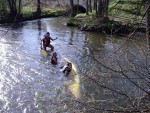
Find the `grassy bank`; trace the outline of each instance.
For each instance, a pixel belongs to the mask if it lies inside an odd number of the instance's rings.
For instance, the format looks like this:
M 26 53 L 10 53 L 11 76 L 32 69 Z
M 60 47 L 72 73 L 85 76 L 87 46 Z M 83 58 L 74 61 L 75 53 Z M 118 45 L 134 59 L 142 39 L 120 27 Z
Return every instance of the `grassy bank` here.
M 37 19 L 47 17 L 54 17 L 66 15 L 68 13 L 67 9 L 59 7 L 46 7 L 42 8 L 41 13 L 41 15 L 37 15 L 36 12 L 36 7 L 35 7 L 31 5 L 25 7 L 23 7 L 21 11 L 21 15 L 22 13 L 21 17 L 17 18 L 16 19 L 15 23 L 16 22 L 21 22 L 23 21 Z M 11 17 L 11 19 L 7 13 L 5 16 L 0 16 L 0 23 L 10 23 L 14 22 L 15 19 L 15 18 L 16 17 Z
M 115 16 L 125 18 L 138 20 L 142 19 L 142 17 L 144 14 L 144 5 L 142 4 L 142 0 L 112 0 L 114 1 L 110 2 L 109 9 L 109 15 L 111 16 Z
M 50 16 L 56 16 L 65 15 L 67 13 L 67 9 L 59 7 L 44 7 L 46 8 L 42 8 L 41 17 Z M 36 8 L 31 7 L 33 6 L 29 6 L 27 7 L 23 7 L 22 9 L 22 13 L 24 18 L 30 18 L 34 16 L 36 12 Z
M 143 18 L 144 12 L 144 7 L 142 4 L 141 6 L 142 0 L 131 0 L 133 1 L 127 0 L 112 0 L 114 1 L 110 2 L 108 12 L 108 18 L 96 18 L 95 13 L 94 11 L 87 16 L 86 14 L 79 14 L 77 15 L 73 18 L 68 19 L 67 25 L 77 26 L 78 27 L 82 30 L 89 31 L 102 31 L 110 33 L 110 32 L 114 32 L 127 33 L 132 31 L 138 27 L 138 31 L 145 32 L 145 28 L 142 26 L 145 26 L 145 18 Z

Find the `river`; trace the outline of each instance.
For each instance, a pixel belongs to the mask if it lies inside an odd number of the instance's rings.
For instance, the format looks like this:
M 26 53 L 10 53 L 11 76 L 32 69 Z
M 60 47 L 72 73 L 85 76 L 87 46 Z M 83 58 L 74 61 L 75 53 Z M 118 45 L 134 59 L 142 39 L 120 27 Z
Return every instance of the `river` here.
M 62 17 L 57 18 L 48 18 L 31 21 L 28 21 L 16 24 L 6 24 L 0 25 L 0 64 L 0 113 L 58 113 L 62 112 L 67 113 L 71 113 L 80 111 L 84 111 L 84 105 L 77 101 L 78 100 L 87 101 L 91 102 L 97 99 L 99 101 L 95 101 L 96 105 L 100 105 L 100 102 L 102 108 L 108 104 L 108 108 L 119 103 L 119 100 L 115 101 L 111 91 L 106 88 L 100 88 L 90 80 L 89 80 L 87 76 L 94 78 L 104 85 L 112 88 L 112 86 L 119 89 L 124 91 L 129 95 L 135 95 L 139 96 L 144 93 L 137 88 L 136 88 L 134 84 L 129 82 L 126 78 L 122 80 L 123 76 L 119 76 L 119 74 L 111 70 L 118 70 L 118 62 L 124 69 L 129 63 L 131 68 L 134 68 L 130 65 L 135 64 L 141 65 L 144 68 L 146 65 L 146 55 L 144 54 L 146 50 L 146 39 L 141 37 L 143 35 L 138 35 L 134 36 L 129 39 L 122 36 L 108 35 L 100 33 L 87 32 L 81 31 L 76 28 L 66 26 L 66 18 Z M 40 49 L 40 40 L 48 30 L 53 38 L 57 37 L 57 40 L 50 42 L 54 47 L 55 52 L 58 54 L 58 64 L 53 66 L 50 62 L 50 55 L 46 56 L 46 57 L 41 54 Z M 69 59 L 74 65 L 77 71 L 76 77 L 65 77 L 60 71 L 60 67 L 66 63 L 65 59 Z M 134 75 L 128 74 L 137 79 Z M 48 53 L 52 55 L 52 52 Z M 96 60 L 93 60 L 93 56 Z M 129 61 L 130 63 L 126 62 Z

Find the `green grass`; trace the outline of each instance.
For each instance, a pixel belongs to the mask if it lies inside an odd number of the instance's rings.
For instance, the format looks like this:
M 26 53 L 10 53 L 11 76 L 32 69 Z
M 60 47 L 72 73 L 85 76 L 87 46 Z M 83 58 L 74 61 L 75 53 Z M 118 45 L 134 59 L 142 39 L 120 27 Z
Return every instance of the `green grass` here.
M 30 5 L 30 6 L 23 7 L 21 11 L 21 12 L 23 15 L 23 17 L 32 17 L 36 11 L 36 8 L 35 8 Z
M 109 7 L 109 15 L 114 16 L 123 17 L 133 19 L 137 18 L 138 20 L 142 19 L 142 17 L 144 13 L 144 6 L 141 7 L 142 0 L 115 0 L 112 2 L 110 2 Z
M 41 16 L 49 16 L 47 15 L 57 16 L 65 14 L 67 11 L 67 10 L 63 8 L 51 7 L 45 7 L 41 9 L 42 13 L 41 11 Z M 23 6 L 22 11 L 23 17 L 30 17 L 34 16 L 34 15 L 36 11 L 36 7 L 35 7 L 31 5 L 28 6 L 24 7 Z
M 82 18 L 87 16 L 86 13 L 80 13 L 82 14 L 78 14 L 74 17 L 77 18 Z
M 96 12 L 91 12 L 93 13 L 89 13 L 89 15 L 85 15 L 87 14 L 85 13 L 78 14 L 74 17 L 69 18 L 67 22 L 68 23 L 72 24 L 76 26 L 79 24 L 81 24 L 85 26 L 90 26 L 94 24 L 95 18 L 95 14 L 94 13 Z M 80 22 L 80 20 L 81 20 L 81 21 Z
M 77 26 L 79 22 L 76 18 L 72 17 L 70 17 L 67 21 L 67 23 L 72 25 Z
M 51 7 L 53 8 L 43 8 L 42 11 L 42 15 L 53 15 L 57 16 L 63 14 L 67 13 L 66 12 L 66 9 L 61 8 L 57 8 Z

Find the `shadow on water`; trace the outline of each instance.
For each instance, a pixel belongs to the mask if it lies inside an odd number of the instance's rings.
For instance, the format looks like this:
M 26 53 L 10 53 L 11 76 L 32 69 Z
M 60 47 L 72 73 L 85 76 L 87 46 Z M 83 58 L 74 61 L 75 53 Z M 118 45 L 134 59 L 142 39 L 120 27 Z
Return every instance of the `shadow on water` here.
M 0 108 L 0 112 L 14 113 L 18 113 L 25 112 L 23 113 L 58 112 L 66 112 L 71 113 L 76 109 L 82 109 L 82 107 L 79 103 L 75 103 L 72 99 L 81 99 L 90 101 L 90 99 L 97 99 L 101 100 L 108 99 L 113 99 L 111 94 L 105 94 L 107 91 L 103 89 L 99 89 L 96 85 L 86 78 L 87 75 L 95 78 L 104 84 L 109 85 L 116 87 L 121 84 L 131 95 L 134 91 L 137 92 L 137 89 L 133 90 L 132 83 L 125 86 L 123 84 L 128 82 L 124 81 L 125 80 L 111 79 L 112 73 L 96 62 L 90 57 L 93 55 L 103 64 L 114 69 L 116 69 L 118 65 L 114 58 L 113 53 L 121 45 L 125 42 L 124 38 L 120 37 L 115 37 L 113 38 L 108 35 L 97 33 L 88 33 L 77 30 L 79 29 L 67 27 L 65 24 L 66 18 L 58 18 L 42 19 L 15 24 L 12 28 L 11 25 L 0 25 L 0 35 L 2 36 L 5 31 L 8 30 L 8 33 L 1 39 L 0 44 Z M 55 47 L 55 51 L 58 55 L 58 64 L 53 66 L 50 62 L 50 59 L 52 52 L 49 52 L 49 55 L 45 57 L 41 55 L 40 48 L 40 40 L 48 30 L 53 38 L 58 37 L 58 39 L 50 43 Z M 64 65 L 68 60 L 73 63 L 75 73 L 73 77 L 68 78 L 63 75 L 60 71 L 60 67 Z M 135 51 L 136 47 L 128 43 L 128 45 L 119 50 L 118 54 L 120 58 L 120 60 L 124 65 L 124 58 L 123 54 L 128 46 L 133 48 L 129 50 L 134 54 L 138 54 L 138 51 Z M 133 40 L 133 44 L 134 43 L 141 48 L 146 45 L 142 45 L 141 46 L 142 41 L 145 44 L 144 40 L 139 39 Z M 142 54 L 139 58 L 143 59 Z M 138 44 L 140 40 L 141 44 Z

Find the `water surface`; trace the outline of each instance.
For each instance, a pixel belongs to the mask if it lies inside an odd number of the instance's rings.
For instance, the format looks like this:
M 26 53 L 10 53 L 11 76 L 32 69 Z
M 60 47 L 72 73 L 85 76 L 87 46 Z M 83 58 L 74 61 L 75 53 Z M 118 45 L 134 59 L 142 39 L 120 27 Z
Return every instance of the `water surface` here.
M 117 101 L 113 101 L 114 98 L 111 93 L 106 89 L 100 88 L 85 76 L 89 76 L 97 79 L 98 81 L 107 86 L 113 86 L 121 90 L 125 90 L 130 95 L 138 95 L 142 94 L 134 85 L 127 80 L 121 79 L 123 78 L 118 78 L 118 74 L 111 72 L 111 70 L 118 70 L 118 60 L 123 68 L 126 66 L 126 59 L 133 60 L 134 63 L 142 65 L 143 67 L 146 65 L 145 61 L 146 58 L 144 53 L 146 49 L 146 40 L 141 38 L 137 36 L 132 38 L 128 40 L 124 37 L 118 36 L 113 36 L 99 33 L 85 32 L 79 30 L 75 28 L 69 27 L 66 26 L 66 18 L 61 17 L 59 18 L 55 18 L 43 19 L 31 21 L 15 24 L 12 26 L 8 24 L 0 26 L 0 37 L 1 35 L 0 47 L 0 112 L 13 113 L 33 113 L 62 112 L 71 113 L 76 110 L 83 110 L 83 106 L 79 103 L 74 102 L 72 99 L 82 99 L 85 101 L 89 100 L 96 99 L 103 101 L 101 104 L 104 105 L 108 105 L 110 108 L 115 103 L 120 103 Z M 54 47 L 58 55 L 58 64 L 53 66 L 50 62 L 50 55 L 46 57 L 42 56 L 40 50 L 40 40 L 47 31 L 50 32 L 53 38 L 59 38 L 51 43 Z M 73 62 L 78 72 L 78 76 L 74 79 L 71 77 L 66 77 L 59 71 L 61 66 L 63 66 L 66 62 L 66 58 Z M 74 87 L 76 87 L 78 93 L 77 96 L 70 90 Z M 77 85 L 73 85 L 75 81 L 76 78 Z M 97 61 L 93 60 L 93 54 Z M 72 84 L 72 87 L 69 87 L 68 84 Z M 105 101 L 108 100 L 108 103 Z M 103 64 L 99 64 L 99 62 Z M 107 69 L 107 67 L 111 69 Z M 121 86 L 120 88 L 118 84 Z

